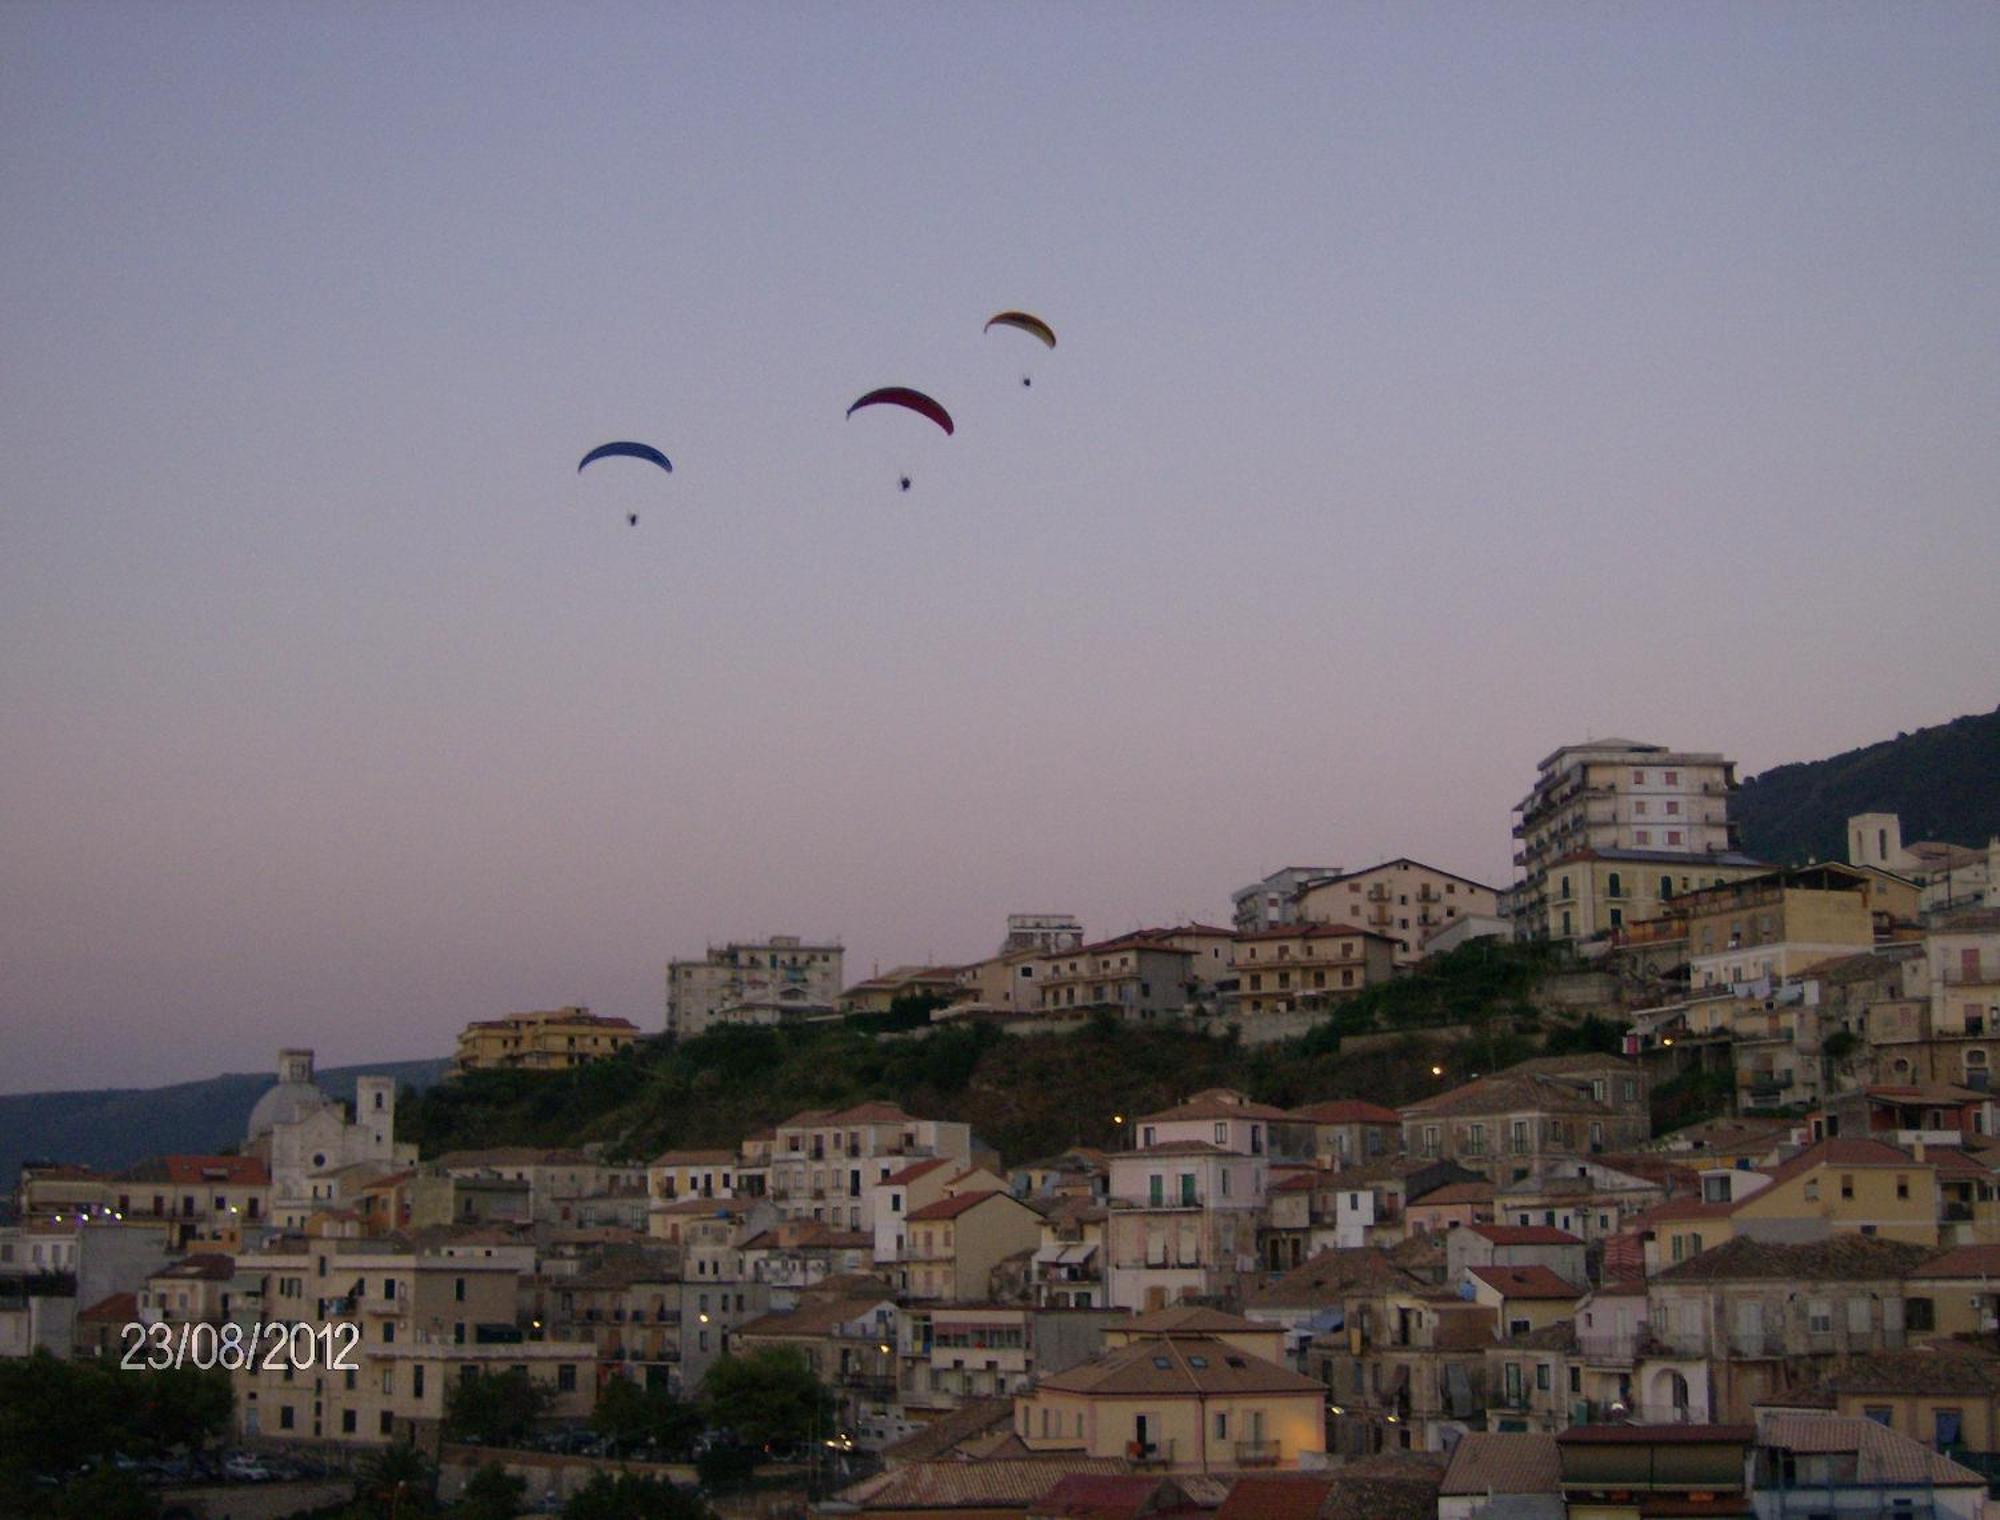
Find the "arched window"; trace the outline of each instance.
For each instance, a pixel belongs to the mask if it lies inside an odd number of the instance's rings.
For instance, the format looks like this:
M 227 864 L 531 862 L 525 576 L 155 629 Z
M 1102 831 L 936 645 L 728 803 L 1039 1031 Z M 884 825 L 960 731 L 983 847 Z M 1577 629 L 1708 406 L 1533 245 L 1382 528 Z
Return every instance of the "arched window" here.
M 1607 883 L 1607 895 L 1614 899 L 1622 897 L 1622 880 L 1621 873 L 1615 871 L 1608 874 Z

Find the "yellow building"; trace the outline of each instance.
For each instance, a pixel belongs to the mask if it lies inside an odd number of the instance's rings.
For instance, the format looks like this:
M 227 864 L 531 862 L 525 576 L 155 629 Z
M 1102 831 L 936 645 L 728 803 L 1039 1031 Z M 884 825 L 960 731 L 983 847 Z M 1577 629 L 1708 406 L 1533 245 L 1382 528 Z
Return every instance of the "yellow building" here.
M 1927 1345 L 1854 1357 L 1821 1383 L 1816 1396 L 1841 1416 L 1868 1419 L 1926 1445 L 1975 1453 L 2000 1453 L 2000 1357 L 1987 1347 L 1940 1339 Z
M 639 1029 L 626 1019 L 592 1015 L 586 1007 L 572 1006 L 550 1011 L 513 1014 L 497 1020 L 471 1022 L 460 1035 L 451 1074 L 496 1069 L 563 1070 L 614 1054 L 639 1040 Z
M 1672 1201 L 1636 1217 L 1635 1223 L 1650 1236 L 1646 1250 L 1648 1273 L 1655 1273 L 1740 1237 L 1769 1242 L 1799 1243 L 1850 1234 L 1936 1247 L 1943 1210 L 1937 1166 L 1879 1140 L 1839 1138 L 1823 1141 L 1766 1173 L 1718 1168 L 1702 1173 L 1702 1198 Z
M 1904 1283 L 1911 1335 L 1934 1333 L 1940 1337 L 1991 1337 L 2000 1327 L 2000 1245 L 1974 1245 L 1955 1248 L 1917 1264 Z
M 1326 1390 L 1317 1382 L 1214 1337 L 1173 1335 L 1144 1339 L 1104 1352 L 1075 1367 L 1043 1376 L 1034 1390 L 1015 1399 L 1015 1435 L 1033 1452 L 1076 1452 L 1095 1457 L 1124 1458 L 1136 1465 L 1178 1472 L 1228 1471 L 1250 1467 L 1298 1468 L 1302 1454 L 1324 1452 Z
M 1725 987 L 1762 979 L 1781 981 L 1827 961 L 1872 949 L 1890 924 L 1915 915 L 1915 889 L 1879 873 L 1833 864 L 1775 871 L 1707 888 L 1673 904 L 1672 911 L 1685 919 L 1692 989 Z

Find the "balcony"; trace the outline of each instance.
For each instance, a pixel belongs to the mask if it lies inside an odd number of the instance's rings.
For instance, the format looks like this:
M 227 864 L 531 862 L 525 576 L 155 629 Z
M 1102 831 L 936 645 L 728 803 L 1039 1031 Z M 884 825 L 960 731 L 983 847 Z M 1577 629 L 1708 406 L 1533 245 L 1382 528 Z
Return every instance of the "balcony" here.
M 1127 1459 L 1137 1468 L 1164 1468 L 1172 1466 L 1174 1462 L 1175 1440 L 1168 1439 L 1161 1441 L 1144 1442 L 1135 1440 L 1127 1444 L 1126 1453 Z
M 1280 1443 L 1274 1440 L 1250 1440 L 1234 1442 L 1235 1459 L 1238 1467 L 1275 1466 L 1280 1462 Z

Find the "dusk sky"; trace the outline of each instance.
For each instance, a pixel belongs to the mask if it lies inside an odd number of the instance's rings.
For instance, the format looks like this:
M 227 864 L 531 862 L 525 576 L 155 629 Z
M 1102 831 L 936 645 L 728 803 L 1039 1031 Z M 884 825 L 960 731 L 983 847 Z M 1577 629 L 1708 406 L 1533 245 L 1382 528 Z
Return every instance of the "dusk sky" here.
M 1499 885 L 1511 879 L 1510 809 L 1558 744 L 1615 734 L 1728 754 L 1746 775 L 1992 707 L 2000 697 L 2000 8 L 1990 4 L 1308 5 L 15 4 L 0 7 L 0 1090 L 145 1085 L 267 1067 L 291 1044 L 329 1065 L 449 1054 L 465 1021 L 574 1002 L 660 1030 L 667 959 L 773 931 L 842 938 L 849 970 L 990 954 L 1009 911 L 1074 911 L 1095 935 L 1186 917 L 1226 921 L 1231 890 L 1285 863 L 1358 867 L 1404 854 Z M 956 437 L 890 408 L 843 416 L 865 389 L 915 385 L 953 410 Z M 675 471 L 577 459 L 623 437 L 662 447 Z M 1060 346 L 980 324 L 1008 306 L 1040 313 Z

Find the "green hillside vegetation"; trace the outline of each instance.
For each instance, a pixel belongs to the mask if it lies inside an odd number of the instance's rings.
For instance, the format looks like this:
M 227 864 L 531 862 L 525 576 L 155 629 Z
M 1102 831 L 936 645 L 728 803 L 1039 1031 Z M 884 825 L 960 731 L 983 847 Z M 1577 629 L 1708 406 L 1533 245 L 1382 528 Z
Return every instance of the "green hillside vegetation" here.
M 1940 840 L 1979 847 L 2000 831 L 2000 708 L 1817 761 L 1779 766 L 1743 782 L 1734 804 L 1743 849 L 1753 857 L 1783 864 L 1846 859 L 1845 820 L 1854 814 L 1873 811 L 1900 814 L 1903 841 Z
M 1106 1147 L 1118 1143 L 1118 1118 L 1163 1109 L 1204 1087 L 1229 1086 L 1281 1107 L 1347 1096 L 1395 1106 L 1546 1049 L 1615 1048 L 1617 1031 L 1610 1023 L 1545 1021 L 1528 1001 L 1538 980 L 1553 965 L 1546 950 L 1474 944 L 1352 1004 L 1303 1039 L 1247 1049 L 1233 1038 L 1098 1019 L 1073 1035 L 1008 1036 L 989 1025 L 942 1028 L 921 1038 L 878 1039 L 851 1025 L 718 1029 L 691 1041 L 645 1041 L 611 1059 L 562 1073 L 475 1072 L 414 1097 L 399 1115 L 399 1134 L 418 1141 L 426 1158 L 448 1150 L 515 1144 L 554 1146 L 603 1141 L 622 1157 L 647 1157 L 669 1148 L 729 1146 L 804 1109 L 836 1109 L 873 1098 L 893 1098 L 918 1115 L 964 1119 L 1011 1164 L 1080 1144 Z M 1363 1031 L 1389 1034 L 1357 1052 L 1352 1038 Z M 1453 1039 L 1435 1031 L 1446 1022 L 1464 1026 Z

